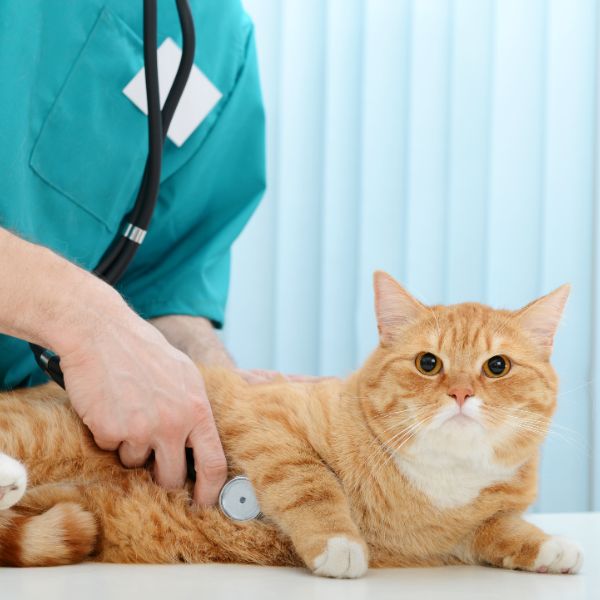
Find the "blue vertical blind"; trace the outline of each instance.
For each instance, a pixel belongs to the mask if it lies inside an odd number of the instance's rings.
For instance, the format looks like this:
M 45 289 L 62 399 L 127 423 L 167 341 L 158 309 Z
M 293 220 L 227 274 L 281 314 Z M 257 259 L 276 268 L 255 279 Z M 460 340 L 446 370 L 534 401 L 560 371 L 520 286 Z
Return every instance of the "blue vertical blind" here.
M 600 509 L 599 407 L 594 401 L 596 372 L 600 369 L 599 323 L 595 308 L 600 295 L 600 251 L 595 245 L 600 223 L 596 192 L 598 121 L 597 86 L 598 5 L 593 0 L 247 0 L 244 4 L 255 21 L 268 123 L 268 192 L 261 207 L 234 248 L 231 294 L 225 337 L 240 366 L 278 369 L 285 372 L 344 375 L 357 367 L 377 343 L 371 288 L 372 271 L 386 269 L 426 303 L 481 302 L 514 309 L 567 281 L 574 289 L 556 344 L 554 361 L 562 381 L 555 427 L 543 449 L 539 511 Z

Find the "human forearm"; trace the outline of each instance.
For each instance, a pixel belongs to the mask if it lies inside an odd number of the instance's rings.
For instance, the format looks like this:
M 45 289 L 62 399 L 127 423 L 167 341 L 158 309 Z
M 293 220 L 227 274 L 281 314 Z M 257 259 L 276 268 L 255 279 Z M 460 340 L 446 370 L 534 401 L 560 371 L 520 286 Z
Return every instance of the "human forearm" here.
M 117 292 L 97 278 L 44 247 L 30 243 L 0 228 L 0 309 L 0 332 L 40 344 L 49 347 L 58 352 L 68 352 L 85 336 L 90 335 L 107 314 L 125 312 L 127 307 Z
M 97 278 L 42 247 L 26 242 L 0 228 L 0 332 L 36 342 L 59 353 L 67 391 L 72 406 L 91 431 L 98 445 L 105 450 L 118 450 L 124 465 L 142 466 L 154 451 L 154 470 L 157 482 L 168 488 L 183 486 L 186 470 L 184 447 L 193 447 L 197 477 L 193 498 L 200 504 L 213 504 L 225 480 L 227 467 L 201 375 L 189 357 L 169 344 L 163 335 L 133 312 L 114 290 Z
M 235 364 L 232 358 L 217 335 L 210 321 L 204 318 L 185 315 L 168 315 L 149 320 L 153 325 L 158 328 L 171 344 L 188 355 L 196 362 L 204 364 L 234 368 Z

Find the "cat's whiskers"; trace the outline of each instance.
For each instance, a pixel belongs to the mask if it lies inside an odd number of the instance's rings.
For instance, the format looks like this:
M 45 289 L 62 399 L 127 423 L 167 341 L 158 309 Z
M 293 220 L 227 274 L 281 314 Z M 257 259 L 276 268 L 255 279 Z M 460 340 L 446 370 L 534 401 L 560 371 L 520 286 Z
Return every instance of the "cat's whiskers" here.
M 378 420 L 392 416 L 405 415 L 403 414 L 414 413 L 414 409 L 411 407 L 405 407 L 404 409 L 391 412 L 393 413 L 377 413 L 373 418 Z M 374 446 L 376 450 L 380 449 L 380 440 L 377 433 L 373 429 L 373 438 L 366 447 L 369 449 Z M 384 433 L 399 426 L 397 422 L 392 422 L 383 427 L 379 428 L 379 433 Z
M 412 407 L 402 411 L 395 411 L 387 413 L 380 413 L 375 417 L 379 420 L 390 419 L 399 418 L 407 416 L 414 417 L 418 414 L 419 410 Z M 392 421 L 388 426 L 383 428 L 383 430 L 392 427 L 396 427 L 399 423 Z
M 566 437 L 563 433 L 556 431 L 552 429 L 549 429 L 547 434 L 549 439 L 551 438 L 557 440 L 562 441 L 579 451 L 580 451 L 587 457 L 591 456 L 591 445 L 582 440 L 576 438 Z
M 404 408 L 392 411 L 378 413 L 378 417 L 383 418 L 383 417 L 387 417 L 395 415 L 404 414 L 409 412 L 413 412 L 418 409 L 413 406 L 409 406 Z
M 486 411 L 486 415 L 495 417 L 500 421 L 504 420 L 513 422 L 523 426 L 534 429 L 540 432 L 545 432 L 548 428 L 550 424 L 550 419 L 545 417 L 529 414 L 525 416 L 523 414 L 519 414 L 514 409 L 492 408 L 488 407 Z
M 529 425 L 545 429 L 550 425 L 550 420 L 540 420 L 529 417 L 526 417 L 522 415 L 507 412 L 505 413 L 498 413 L 496 416 L 514 420 L 516 420 L 522 424 Z
M 378 419 L 382 419 L 391 417 L 411 414 L 414 415 L 415 411 L 414 407 L 409 406 L 397 410 L 384 413 L 376 413 L 372 418 Z M 369 450 L 372 446 L 375 450 L 374 455 L 378 451 L 382 450 L 378 437 L 375 435 L 374 439 L 369 442 L 368 446 Z M 391 423 L 380 429 L 381 433 L 384 433 L 397 427 L 398 423 Z M 347 392 L 342 392 L 339 396 L 347 396 L 353 399 L 368 399 L 368 396 L 358 396 L 350 394 Z
M 533 431 L 544 434 L 548 430 L 549 424 L 549 419 L 526 417 L 515 413 L 515 411 L 511 409 L 503 409 L 487 407 L 484 413 L 487 418 L 500 425 L 506 423 Z
M 388 453 L 389 455 L 387 459 L 379 466 L 379 470 L 383 470 L 395 456 L 400 450 L 403 446 L 416 436 L 419 431 L 429 422 L 436 416 L 435 412 L 415 423 L 411 428 L 411 431 L 408 432 L 409 434 L 405 439 L 401 441 L 399 445 L 392 447 Z
M 372 460 L 376 460 L 380 458 L 380 454 L 386 454 L 385 443 L 390 441 L 396 434 L 384 442 L 379 438 L 377 433 L 373 432 L 373 439 L 369 443 L 366 448 L 369 453 L 366 458 L 364 462 L 368 463 Z
M 380 428 L 379 432 L 381 433 L 385 433 L 391 430 L 397 430 L 399 426 L 405 425 L 405 421 L 404 423 L 392 422 L 393 423 L 389 423 L 385 426 Z
M 434 417 L 435 413 L 429 415 L 419 419 L 408 427 L 405 428 L 385 443 L 385 459 L 379 462 L 370 469 L 374 473 L 382 470 L 389 462 L 399 450 L 403 446 L 414 437 L 422 427 Z M 399 444 L 395 444 L 397 440 L 401 440 Z
M 386 413 L 378 413 L 375 418 L 379 419 L 404 416 L 410 416 L 411 420 L 417 417 L 420 409 L 420 407 L 415 408 L 413 407 L 407 407 L 403 409 Z M 385 433 L 405 424 L 407 419 L 404 419 L 403 422 L 399 423 L 395 420 L 381 427 L 378 427 L 378 433 Z M 380 443 L 379 439 L 376 434 L 374 438 L 369 444 L 369 447 Z
M 557 398 L 561 398 L 576 391 L 578 391 L 585 388 L 589 386 L 593 383 L 593 379 L 583 383 L 572 388 L 571 389 L 560 392 L 557 396 Z
M 375 450 L 369 458 L 368 456 L 367 461 L 370 461 L 372 457 L 375 457 L 375 465 L 370 469 L 372 473 L 379 468 L 379 463 L 382 462 L 381 457 L 387 458 L 390 446 L 394 443 L 394 441 L 412 430 L 416 423 L 413 423 L 403 428 L 386 440 L 381 440 L 375 432 L 375 437 L 371 444 L 375 444 Z M 379 451 L 381 454 L 377 455 Z
M 528 443 L 539 444 L 542 439 L 547 435 L 548 431 L 541 431 L 524 425 L 516 420 L 515 421 L 504 419 L 500 419 L 497 417 L 491 417 L 488 421 L 492 424 L 509 427 L 512 433 L 518 433 L 520 437 L 525 439 Z
M 496 409 L 500 415 L 510 418 L 517 419 L 518 421 L 526 426 L 539 428 L 542 431 L 551 431 L 555 433 L 559 433 L 579 435 L 578 431 L 551 422 L 551 418 L 538 415 L 525 409 L 514 408 L 514 410 L 506 409 Z
M 583 452 L 588 455 L 590 451 L 589 445 L 577 438 L 568 436 L 565 432 L 555 430 L 556 425 L 551 423 L 550 418 L 537 415 L 526 410 L 521 411 L 533 416 L 523 417 L 517 414 L 511 413 L 511 409 L 503 409 L 495 407 L 496 414 L 488 414 L 496 424 L 501 425 L 506 424 L 532 440 L 536 441 L 545 436 L 562 441 Z M 577 432 L 568 428 L 564 428 L 567 433 L 577 434 Z M 516 408 L 516 413 L 520 410 Z
M 375 459 L 375 465 L 382 461 L 382 455 L 385 459 L 388 455 L 388 449 L 391 444 L 411 429 L 414 425 L 413 423 L 397 432 L 386 440 L 383 440 L 376 435 L 375 439 L 371 443 L 375 445 L 374 453 L 366 459 L 369 461 L 373 458 Z
M 527 409 L 520 407 L 515 407 L 512 409 L 508 409 L 500 407 L 495 407 L 495 410 L 503 411 L 502 410 L 520 414 L 521 415 L 525 415 L 529 418 L 537 420 L 541 419 L 545 422 L 551 422 L 551 418 L 549 417 L 542 416 Z M 579 436 L 580 432 L 574 429 L 552 422 L 550 426 L 554 429 L 559 429 L 564 431 L 564 432 L 573 434 Z

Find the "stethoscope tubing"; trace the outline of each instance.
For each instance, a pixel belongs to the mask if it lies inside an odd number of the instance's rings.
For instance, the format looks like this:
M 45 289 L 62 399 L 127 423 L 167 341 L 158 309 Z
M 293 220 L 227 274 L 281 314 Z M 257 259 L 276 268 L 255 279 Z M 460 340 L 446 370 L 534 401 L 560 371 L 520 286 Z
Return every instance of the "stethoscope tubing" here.
M 133 259 L 147 231 L 155 208 L 159 191 L 163 149 L 167 132 L 188 80 L 194 61 L 196 40 L 193 19 L 188 0 L 176 0 L 183 41 L 182 55 L 176 75 L 162 110 L 160 104 L 159 83 L 157 57 L 157 0 L 144 0 L 143 33 L 145 74 L 148 111 L 148 155 L 140 185 L 132 211 L 125 217 L 121 233 L 114 241 L 94 269 L 93 273 L 111 285 L 115 285 L 120 279 Z M 64 377 L 60 365 L 60 357 L 48 350 L 36 344 L 29 344 L 39 367 L 57 383 L 65 389 Z M 129 236 L 131 230 L 142 235 Z
M 172 119 L 190 74 L 193 65 L 195 52 L 195 32 L 192 14 L 187 0 L 176 0 L 183 41 L 182 55 L 176 76 L 170 90 L 161 113 L 161 129 L 162 133 L 161 152 Z M 151 195 L 155 172 L 160 180 L 160 169 L 153 165 L 152 148 L 149 141 L 150 151 L 146 163 L 143 176 L 134 207 L 127 217 L 126 222 L 145 231 L 149 225 L 156 202 L 157 194 Z M 131 261 L 139 245 L 125 236 L 120 236 L 106 253 L 93 272 L 113 285 L 118 281 Z M 150 118 L 149 112 L 149 137 L 151 128 L 156 126 Z M 154 89 L 148 90 L 147 80 L 147 95 L 154 94 Z M 143 45 L 148 48 L 153 41 L 149 41 Z M 156 183 L 158 192 L 159 180 Z

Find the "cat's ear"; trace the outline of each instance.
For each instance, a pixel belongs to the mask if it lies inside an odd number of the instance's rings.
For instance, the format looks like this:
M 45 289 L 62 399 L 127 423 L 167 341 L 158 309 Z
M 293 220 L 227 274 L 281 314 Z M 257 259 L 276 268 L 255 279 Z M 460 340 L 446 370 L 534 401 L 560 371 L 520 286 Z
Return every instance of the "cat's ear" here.
M 565 307 L 570 291 L 570 284 L 565 284 L 552 292 L 530 303 L 516 313 L 521 327 L 534 342 L 543 350 L 549 354 L 552 350 L 553 340 Z
M 375 308 L 380 339 L 383 344 L 392 342 L 398 333 L 408 324 L 419 318 L 427 310 L 425 306 L 408 293 L 398 282 L 385 272 L 377 271 L 374 275 Z

